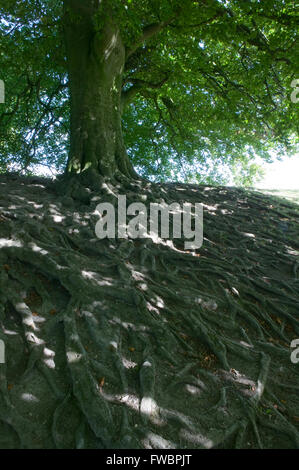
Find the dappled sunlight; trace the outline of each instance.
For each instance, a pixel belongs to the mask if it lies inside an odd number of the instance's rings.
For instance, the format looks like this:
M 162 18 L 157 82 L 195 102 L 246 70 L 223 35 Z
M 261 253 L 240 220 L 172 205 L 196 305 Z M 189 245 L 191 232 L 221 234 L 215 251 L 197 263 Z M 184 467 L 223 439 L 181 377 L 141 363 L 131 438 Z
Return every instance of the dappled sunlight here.
M 6 329 L 7 328 L 2 328 L 3 333 L 6 335 L 18 335 L 19 333 L 19 332 Z
M 78 363 L 82 358 L 82 354 L 79 353 L 74 351 L 67 351 L 66 356 L 67 354 L 67 359 L 68 363 Z
M 199 432 L 198 434 L 192 433 L 186 430 L 181 430 L 179 435 L 190 443 L 194 444 L 198 444 L 203 447 L 207 449 L 211 449 L 213 446 L 213 441 L 207 438 L 201 434 Z
M 55 369 L 55 361 L 51 358 L 47 359 L 43 359 L 43 363 L 50 369 Z
M 21 395 L 21 399 L 27 402 L 36 403 L 40 402 L 40 401 L 35 395 L 28 393 L 24 393 Z
M 157 434 L 150 432 L 149 432 L 146 437 L 143 441 L 144 447 L 147 449 L 175 449 L 176 445 L 172 442 L 169 440 L 164 439 L 163 437 Z
M 112 349 L 113 349 L 117 350 L 118 348 L 118 343 L 115 341 L 110 341 L 110 343 L 109 343 Z
M 36 245 L 35 243 L 31 242 L 29 243 L 28 244 L 29 248 L 33 249 L 32 250 L 32 251 L 37 252 L 43 255 L 47 255 L 49 252 Z
M 243 236 L 250 238 L 255 238 L 256 237 L 255 234 L 250 233 L 240 232 Z
M 45 342 L 44 340 L 37 337 L 34 333 L 30 332 L 25 332 L 25 336 L 28 342 L 34 345 L 41 345 L 45 344 Z
M 140 399 L 136 396 L 132 394 L 128 394 L 112 395 L 107 393 L 102 390 L 101 389 L 101 394 L 105 400 L 106 400 L 110 402 L 117 402 L 125 405 L 133 410 L 137 412 L 139 412 L 140 404 Z
M 35 202 L 37 201 L 31 201 L 27 200 L 26 203 L 31 205 L 35 208 L 34 209 L 38 210 L 44 208 L 44 204 L 39 204 Z
M 109 323 L 113 324 L 117 324 L 121 326 L 125 329 L 128 330 L 144 332 L 149 332 L 150 330 L 149 326 L 142 324 L 131 323 L 129 322 L 123 321 L 119 318 L 117 317 L 113 317 L 113 319 L 109 320 Z
M 143 415 L 147 416 L 154 424 L 159 425 L 165 424 L 159 417 L 159 413 L 160 411 L 158 406 L 155 400 L 151 397 L 144 397 L 141 399 L 140 406 L 140 413 Z
M 246 348 L 253 348 L 254 346 L 252 344 L 246 343 L 247 342 L 241 340 L 240 343 L 240 345 Z
M 83 270 L 81 273 L 84 278 L 88 280 L 92 280 L 96 282 L 99 286 L 112 286 L 113 284 L 111 279 L 104 279 L 99 277 L 98 273 L 85 271 Z
M 214 448 L 229 442 L 233 447 L 238 435 L 245 447 L 261 446 L 275 435 L 269 427 L 263 435 L 259 430 L 262 425 L 273 424 L 273 412 L 278 412 L 278 424 L 289 404 L 297 403 L 294 393 L 296 381 L 289 358 L 288 341 L 296 337 L 297 325 L 296 263 L 298 256 L 295 233 L 296 225 L 288 219 L 289 229 L 284 232 L 261 212 L 260 229 L 255 223 L 255 204 L 262 203 L 254 197 L 238 197 L 230 190 L 230 200 L 225 201 L 226 193 L 212 188 L 189 189 L 181 185 L 179 197 L 192 202 L 205 200 L 204 219 L 204 244 L 199 250 L 183 250 L 183 240 L 171 239 L 97 239 L 94 231 L 97 219 L 94 213 L 96 203 L 105 201 L 105 194 L 91 192 L 90 213 L 86 203 L 72 211 L 46 192 L 33 194 L 33 189 L 25 185 L 23 191 L 28 194 L 16 209 L 5 209 L 0 215 L 3 292 L 7 292 L 9 314 L 1 316 L 1 327 L 7 341 L 16 353 L 20 379 L 9 380 L 9 393 L 21 409 L 17 399 L 26 379 L 43 392 L 23 388 L 41 399 L 33 404 L 38 410 L 47 398 L 51 404 L 56 426 L 63 426 L 64 416 L 70 416 L 75 406 L 83 423 L 88 418 L 95 443 L 104 423 L 112 436 L 120 428 L 120 442 L 127 442 L 125 436 L 137 436 L 139 446 L 150 448 Z M 151 200 L 153 188 L 150 184 L 137 183 L 141 201 Z M 292 442 L 298 438 L 288 417 L 285 424 Z M 107 183 L 105 191 L 115 198 L 121 190 Z M 10 187 L 9 205 L 15 205 L 13 191 Z M 168 195 L 164 186 L 156 200 Z M 246 210 L 239 211 L 239 203 L 248 205 Z M 60 430 L 55 436 L 59 443 Z M 211 425 L 216 419 L 219 427 Z
M 37 319 L 33 314 L 25 302 L 19 302 L 14 305 L 17 312 L 19 312 L 23 318 L 22 322 L 23 322 L 24 325 L 31 327 L 35 331 L 39 330 L 35 323 Z M 40 318 L 40 322 L 44 319 Z
M 58 215 L 54 214 L 56 215 L 52 215 L 53 220 L 55 223 L 59 223 L 64 222 L 62 221 L 66 218 L 64 216 Z
M 135 368 L 137 365 L 137 363 L 130 360 L 122 356 L 122 358 L 121 359 L 123 364 L 126 369 L 128 369 Z
M 193 395 L 200 395 L 201 393 L 201 392 L 200 388 L 197 387 L 193 385 L 187 384 L 186 383 L 185 387 L 187 391 L 188 392 Z
M 50 369 L 55 369 L 55 360 L 54 360 L 56 353 L 52 350 L 46 347 L 43 350 L 44 360 L 43 358 L 43 363 Z
M 0 238 L 0 249 L 2 248 L 9 247 L 9 248 L 13 247 L 20 248 L 24 245 L 23 244 L 20 240 L 16 240 Z

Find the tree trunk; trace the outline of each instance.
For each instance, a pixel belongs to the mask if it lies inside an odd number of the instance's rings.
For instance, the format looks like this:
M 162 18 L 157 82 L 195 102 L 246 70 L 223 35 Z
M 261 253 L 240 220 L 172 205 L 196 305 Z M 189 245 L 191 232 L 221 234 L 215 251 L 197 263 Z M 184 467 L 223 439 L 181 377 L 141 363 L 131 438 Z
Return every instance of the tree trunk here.
M 64 28 L 69 78 L 71 116 L 70 131 L 70 152 L 67 167 L 67 173 L 80 173 L 91 169 L 104 176 L 112 177 L 119 172 L 129 177 L 136 176 L 128 158 L 123 140 L 121 120 L 121 100 L 122 78 L 125 60 L 125 50 L 118 27 L 114 24 L 112 16 L 105 1 L 87 0 L 64 0 Z

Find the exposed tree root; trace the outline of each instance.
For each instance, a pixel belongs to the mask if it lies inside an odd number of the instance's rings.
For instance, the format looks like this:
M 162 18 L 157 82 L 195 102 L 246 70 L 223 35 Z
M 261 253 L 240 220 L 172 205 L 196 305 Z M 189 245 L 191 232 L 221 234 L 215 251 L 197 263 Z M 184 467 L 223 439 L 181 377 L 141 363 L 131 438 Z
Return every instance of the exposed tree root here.
M 6 364 L 0 364 L 0 448 L 299 448 L 299 396 L 298 365 L 291 362 L 290 342 L 299 336 L 298 312 L 299 302 L 299 208 L 294 204 L 239 189 L 172 184 L 157 185 L 142 181 L 95 181 L 91 188 L 73 182 L 66 193 L 61 186 L 42 179 L 0 176 L 0 338 L 6 345 Z M 94 212 L 98 202 L 116 202 L 118 194 L 126 194 L 128 202 L 202 202 L 204 206 L 204 244 L 199 250 L 191 252 L 184 250 L 183 240 L 176 239 L 171 243 L 146 239 L 98 240 L 94 230 L 98 218 Z

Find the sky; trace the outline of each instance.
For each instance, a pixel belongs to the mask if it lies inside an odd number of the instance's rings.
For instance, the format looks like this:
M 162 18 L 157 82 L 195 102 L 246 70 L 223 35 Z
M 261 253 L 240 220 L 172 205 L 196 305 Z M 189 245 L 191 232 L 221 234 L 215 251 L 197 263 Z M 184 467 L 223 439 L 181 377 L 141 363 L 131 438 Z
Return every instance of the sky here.
M 259 162 L 265 170 L 265 174 L 264 178 L 260 182 L 255 185 L 256 188 L 267 189 L 295 189 L 299 190 L 299 153 L 290 157 L 286 156 L 280 161 L 275 161 L 272 163 L 266 163 L 259 160 Z

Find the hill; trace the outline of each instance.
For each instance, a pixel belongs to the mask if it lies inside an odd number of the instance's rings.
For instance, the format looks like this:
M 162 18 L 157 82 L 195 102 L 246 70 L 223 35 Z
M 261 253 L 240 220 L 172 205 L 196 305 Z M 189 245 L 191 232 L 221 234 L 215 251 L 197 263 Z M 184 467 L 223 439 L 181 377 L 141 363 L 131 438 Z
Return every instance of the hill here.
M 282 189 L 276 190 L 274 189 L 270 190 L 264 189 L 266 190 L 260 190 L 262 193 L 271 195 L 286 199 L 296 203 L 299 204 L 299 190 L 288 190 Z
M 299 303 L 299 205 L 257 192 L 234 188 L 177 184 L 156 184 L 140 181 L 112 184 L 106 179 L 92 189 L 82 186 L 64 196 L 62 189 L 64 183 L 45 179 L 0 175 L 0 262 L 1 322 L 0 339 L 5 342 L 6 363 L 1 365 L 0 448 L 299 448 L 299 396 L 298 365 L 291 361 L 291 341 L 299 337 L 298 311 Z M 98 239 L 95 235 L 96 207 L 99 202 L 116 203 L 118 194 L 126 194 L 128 202 L 202 202 L 204 209 L 203 246 L 196 250 L 185 250 L 183 240 L 174 239 L 168 243 L 158 239 Z

